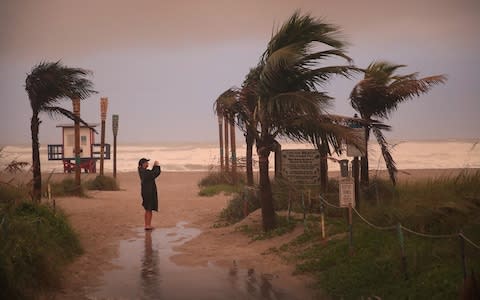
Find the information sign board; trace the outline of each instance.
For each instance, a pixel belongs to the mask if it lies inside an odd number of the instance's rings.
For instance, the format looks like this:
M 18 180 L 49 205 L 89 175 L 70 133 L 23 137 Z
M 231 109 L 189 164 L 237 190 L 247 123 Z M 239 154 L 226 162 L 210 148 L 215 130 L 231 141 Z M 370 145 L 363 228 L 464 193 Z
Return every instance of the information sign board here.
M 312 184 L 318 184 L 320 180 L 320 155 L 318 150 L 314 149 L 290 149 L 286 150 L 282 150 L 282 176 L 290 181 L 294 183 L 307 185 Z

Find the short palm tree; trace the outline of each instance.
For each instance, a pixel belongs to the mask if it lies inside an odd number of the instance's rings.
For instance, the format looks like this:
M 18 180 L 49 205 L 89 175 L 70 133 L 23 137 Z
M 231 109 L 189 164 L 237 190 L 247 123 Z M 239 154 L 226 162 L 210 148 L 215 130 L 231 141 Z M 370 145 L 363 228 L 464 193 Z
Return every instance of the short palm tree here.
M 32 71 L 26 76 L 25 86 L 29 99 L 32 110 L 31 126 L 32 148 L 33 184 L 33 191 L 32 196 L 33 200 L 39 202 L 41 198 L 41 186 L 42 182 L 39 149 L 39 127 L 41 122 L 39 116 L 40 112 L 45 112 L 52 116 L 62 115 L 74 120 L 77 118 L 72 111 L 57 106 L 61 100 L 80 99 L 84 99 L 95 93 L 92 82 L 85 77 L 92 72 L 78 68 L 70 68 L 65 66 L 59 61 L 55 62 L 43 62 L 33 67 Z M 78 120 L 88 126 L 82 119 Z
M 215 100 L 214 105 L 214 110 L 217 115 L 228 120 L 229 123 L 233 124 L 238 113 L 239 109 L 239 92 L 237 88 L 233 87 L 226 90 Z M 235 148 L 231 150 L 235 153 Z M 231 160 L 236 159 L 233 156 Z M 236 137 L 232 136 L 232 140 Z M 225 141 L 226 144 L 230 141 Z M 232 165 L 234 162 L 232 161 Z
M 257 102 L 256 91 L 257 86 L 261 69 L 258 66 L 251 69 L 242 84 L 239 95 L 239 102 L 240 104 L 238 114 L 239 128 L 244 132 L 246 143 L 246 169 L 247 185 L 253 186 L 254 182 L 253 175 L 253 146 L 255 142 L 255 134 L 257 126 L 256 120 L 253 117 Z
M 428 92 L 433 86 L 446 82 L 446 75 L 436 75 L 417 79 L 418 73 L 403 75 L 399 75 L 395 72 L 400 68 L 405 67 L 405 65 L 398 65 L 383 61 L 371 63 L 364 71 L 364 77 L 353 89 L 350 96 L 351 105 L 360 115 L 362 119 L 368 123 L 374 123 L 372 117 L 379 119 L 377 120 L 387 119 L 397 108 L 400 103 L 414 98 Z M 370 134 L 370 130 L 372 130 L 380 146 L 391 180 L 395 184 L 397 171 L 395 163 L 390 152 L 390 148 L 380 128 L 372 125 L 365 125 L 365 148 L 367 152 L 361 159 L 361 181 L 364 185 L 368 185 L 369 180 L 368 173 L 368 142 Z
M 258 81 L 255 87 L 255 105 L 250 119 L 246 120 L 255 136 L 256 145 L 259 162 L 259 181 L 263 229 L 267 231 L 275 227 L 275 216 L 271 186 L 269 176 L 269 155 L 274 149 L 277 137 L 282 136 L 298 141 L 308 141 L 313 142 L 325 153 L 330 152 L 329 144 L 336 149 L 340 148 L 340 138 L 348 135 L 349 129 L 330 121 L 326 111 L 332 99 L 325 93 L 318 90 L 317 86 L 325 82 L 336 74 L 347 76 L 352 68 L 348 66 L 332 66 L 316 68 L 318 63 L 323 59 L 331 57 L 338 57 L 351 61 L 344 53 L 344 43 L 337 38 L 338 28 L 307 15 L 302 16 L 296 11 L 271 39 L 266 50 L 263 54 L 258 65 Z
M 250 122 L 256 106 L 256 99 L 255 88 L 259 78 L 259 67 L 250 70 L 240 89 L 234 87 L 226 90 L 218 97 L 214 104 L 214 108 L 215 112 L 232 120 L 236 120 L 238 128 L 243 131 L 246 141 L 246 169 L 247 185 L 253 186 L 253 147 L 255 140 L 255 133 L 256 124 Z

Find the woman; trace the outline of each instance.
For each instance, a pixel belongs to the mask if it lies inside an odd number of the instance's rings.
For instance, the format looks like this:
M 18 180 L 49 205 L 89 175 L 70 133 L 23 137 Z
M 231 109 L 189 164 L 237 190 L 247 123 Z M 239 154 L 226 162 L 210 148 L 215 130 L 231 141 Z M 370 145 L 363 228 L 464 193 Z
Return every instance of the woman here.
M 151 230 L 154 228 L 151 226 L 152 214 L 152 210 L 158 211 L 158 202 L 157 189 L 155 181 L 156 177 L 160 176 L 161 170 L 158 161 L 155 161 L 152 170 L 147 169 L 149 164 L 149 159 L 143 158 L 139 160 L 138 166 L 138 170 L 141 181 L 141 185 L 142 205 L 145 210 L 145 230 Z

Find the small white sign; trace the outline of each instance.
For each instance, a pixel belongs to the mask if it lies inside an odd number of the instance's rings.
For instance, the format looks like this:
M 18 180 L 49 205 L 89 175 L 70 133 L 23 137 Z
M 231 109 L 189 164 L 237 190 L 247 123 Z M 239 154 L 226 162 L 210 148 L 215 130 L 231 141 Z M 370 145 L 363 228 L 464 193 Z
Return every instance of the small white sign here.
M 348 207 L 350 203 L 352 207 L 355 207 L 355 193 L 354 182 L 350 179 L 351 180 L 347 179 L 339 182 L 339 201 L 340 207 Z

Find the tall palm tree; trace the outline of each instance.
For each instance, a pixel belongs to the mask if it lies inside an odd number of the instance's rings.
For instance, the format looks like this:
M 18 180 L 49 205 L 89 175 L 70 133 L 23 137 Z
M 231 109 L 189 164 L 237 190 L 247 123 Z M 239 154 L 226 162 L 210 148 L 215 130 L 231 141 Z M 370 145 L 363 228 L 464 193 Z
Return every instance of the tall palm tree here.
M 50 117 L 61 115 L 73 120 L 79 119 L 79 121 L 88 126 L 86 122 L 75 116 L 73 112 L 56 105 L 62 100 L 68 100 L 76 98 L 84 99 L 95 93 L 92 82 L 85 77 L 91 74 L 90 71 L 78 68 L 70 68 L 65 66 L 59 61 L 56 62 L 42 62 L 33 67 L 32 71 L 26 76 L 25 86 L 29 99 L 32 110 L 31 126 L 32 148 L 33 182 L 33 191 L 32 196 L 33 200 L 39 202 L 41 198 L 41 171 L 39 149 L 39 129 L 41 121 L 38 115 L 42 112 L 46 112 Z
M 351 70 L 351 66 L 332 66 L 316 68 L 318 63 L 323 59 L 331 57 L 338 57 L 351 61 L 344 53 L 344 43 L 337 38 L 338 28 L 307 15 L 301 16 L 297 10 L 283 25 L 271 39 L 258 64 L 259 71 L 258 82 L 255 89 L 256 103 L 249 125 L 254 131 L 259 164 L 260 182 L 259 181 L 263 229 L 267 231 L 275 227 L 275 215 L 269 173 L 269 155 L 274 149 L 277 137 L 284 136 L 297 141 L 312 141 L 325 152 L 330 152 L 329 144 L 338 149 L 340 145 L 339 137 L 349 134 L 348 128 L 331 122 L 327 117 L 326 111 L 332 99 L 325 93 L 318 90 L 317 86 L 327 81 L 333 75 L 338 74 L 347 76 Z M 314 46 L 323 46 L 318 49 Z
M 364 71 L 364 78 L 356 84 L 351 93 L 350 98 L 351 104 L 354 110 L 358 112 L 363 120 L 369 123 L 373 120 L 372 116 L 380 120 L 389 118 L 391 114 L 395 111 L 400 103 L 414 98 L 426 93 L 434 86 L 446 82 L 446 75 L 437 75 L 421 78 L 417 78 L 418 74 L 414 73 L 405 75 L 400 75 L 396 74 L 397 70 L 406 65 L 398 65 L 383 61 L 372 62 Z M 395 163 L 390 152 L 390 148 L 380 128 L 372 125 L 364 126 L 365 132 L 365 149 L 367 149 L 371 129 L 372 130 L 380 146 L 389 174 L 391 181 L 395 184 L 397 171 Z M 366 185 L 369 183 L 368 168 L 368 151 L 361 159 L 361 182 Z

